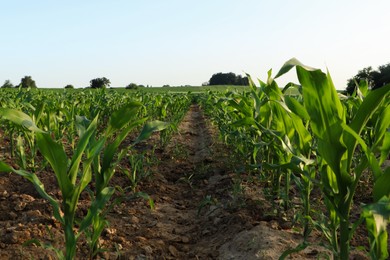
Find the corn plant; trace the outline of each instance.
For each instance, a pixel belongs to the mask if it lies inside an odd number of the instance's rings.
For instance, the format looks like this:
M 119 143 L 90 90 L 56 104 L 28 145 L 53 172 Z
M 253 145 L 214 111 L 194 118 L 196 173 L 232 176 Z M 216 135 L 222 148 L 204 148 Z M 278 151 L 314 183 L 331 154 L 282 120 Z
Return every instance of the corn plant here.
M 149 171 L 147 168 L 145 155 L 143 154 L 132 154 L 128 156 L 128 160 L 130 165 L 130 169 L 123 169 L 123 171 L 130 181 L 131 185 L 130 186 L 133 192 L 135 192 L 137 188 L 138 183 L 144 178 L 149 175 Z
M 382 148 L 390 121 L 382 120 L 377 124 L 381 125 L 376 130 L 377 141 L 369 148 L 360 135 L 363 129 L 369 120 L 377 110 L 387 111 L 388 109 L 382 107 L 390 92 L 390 84 L 368 93 L 350 123 L 346 124 L 346 115 L 330 76 L 317 69 L 310 68 L 305 66 L 295 59 L 290 59 L 281 69 L 276 77 L 281 76 L 295 66 L 299 80 L 302 86 L 304 106 L 310 117 L 310 125 L 318 143 L 317 151 L 319 156 L 319 163 L 321 171 L 322 190 L 325 196 L 330 220 L 330 231 L 327 236 L 331 241 L 335 257 L 339 259 L 348 259 L 350 247 L 349 243 L 358 223 L 352 223 L 350 213 L 357 185 L 364 170 L 370 167 L 373 172 L 376 181 L 387 177 L 381 169 L 373 151 Z M 352 164 L 358 144 L 364 153 L 356 167 Z M 380 190 L 380 198 L 388 194 L 389 188 Z M 386 112 L 382 118 L 388 119 L 388 113 Z

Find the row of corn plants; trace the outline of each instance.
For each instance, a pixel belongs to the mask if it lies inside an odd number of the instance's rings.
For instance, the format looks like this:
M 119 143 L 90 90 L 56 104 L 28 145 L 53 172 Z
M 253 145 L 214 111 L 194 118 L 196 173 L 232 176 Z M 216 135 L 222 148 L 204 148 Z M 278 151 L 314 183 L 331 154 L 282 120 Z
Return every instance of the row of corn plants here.
M 161 96 L 157 105 L 151 94 L 139 93 L 124 94 L 106 90 L 66 91 L 21 90 L 6 90 L 0 100 L 0 113 L 3 135 L 8 137 L 12 145 L 9 152 L 16 168 L 0 160 L 0 172 L 12 172 L 24 177 L 31 182 L 42 197 L 49 201 L 55 218 L 63 226 L 65 242 L 65 250 L 57 249 L 50 246 L 60 259 L 74 259 L 76 255 L 77 242 L 82 235 L 86 235 L 91 257 L 95 256 L 99 251 L 99 236 L 108 223 L 105 217 L 105 208 L 116 189 L 109 184 L 122 160 L 129 156 L 138 156 L 134 148 L 136 144 L 150 137 L 153 132 L 169 129 L 178 124 L 192 100 L 176 96 Z M 60 198 L 55 198 L 49 195 L 39 177 L 42 171 L 47 171 L 49 166 L 54 174 L 61 194 Z M 88 213 L 81 219 L 76 218 L 79 199 L 82 192 L 88 192 L 91 198 Z M 130 145 L 121 145 L 132 132 L 139 134 L 133 138 Z M 38 150 L 43 158 L 37 161 Z M 169 115 L 160 111 L 170 109 Z M 133 170 L 140 167 L 132 164 Z M 136 185 L 134 179 L 131 185 Z
M 390 214 L 389 186 L 390 168 L 383 165 L 388 158 L 390 149 L 390 84 L 376 90 L 369 90 L 365 82 L 360 82 L 353 96 L 347 96 L 337 93 L 332 81 L 330 74 L 304 65 L 295 59 L 290 59 L 280 70 L 274 78 L 269 70 L 267 82 L 259 81 L 259 87 L 250 79 L 250 91 L 241 93 L 236 92 L 216 93 L 211 92 L 202 97 L 202 106 L 212 116 L 219 127 L 222 138 L 227 144 L 232 146 L 246 164 L 247 168 L 262 176 L 262 180 L 272 185 L 272 196 L 283 201 L 283 209 L 288 210 L 291 205 L 289 198 L 289 189 L 293 184 L 299 191 L 302 202 L 302 221 L 304 242 L 296 249 L 303 249 L 308 245 L 307 240 L 311 230 L 316 228 L 322 232 L 329 242 L 329 247 L 333 252 L 335 259 L 348 259 L 350 251 L 350 242 L 357 227 L 365 222 L 369 233 L 370 255 L 373 259 L 386 259 L 388 255 L 388 244 L 387 225 Z M 360 220 L 353 220 L 351 213 L 355 194 L 363 178 L 373 179 L 371 186 L 373 193 L 370 204 L 361 206 Z M 313 216 L 311 193 L 314 188 L 321 190 L 323 204 L 327 209 L 327 214 Z M 274 80 L 294 68 L 300 84 L 289 83 L 282 90 Z M 290 88 L 296 88 L 298 94 L 294 96 L 284 94 Z M 289 250 L 284 256 L 295 250 Z
M 36 125 L 46 131 L 50 132 L 57 140 L 61 139 L 69 144 L 71 149 L 73 149 L 76 141 L 75 137 L 77 133 L 74 120 L 76 115 L 81 115 L 90 119 L 95 118 L 98 113 L 100 130 L 106 127 L 109 118 L 112 113 L 120 108 L 121 104 L 133 101 L 137 101 L 143 104 L 142 108 L 137 112 L 138 117 L 147 117 L 151 120 L 157 120 L 170 122 L 169 129 L 162 134 L 161 142 L 165 143 L 169 141 L 169 136 L 174 132 L 175 128 L 187 110 L 191 101 L 191 97 L 169 94 L 156 94 L 141 92 L 120 92 L 113 90 L 57 90 L 3 89 L 0 99 L 0 107 L 19 110 L 31 116 Z M 30 132 L 11 124 L 7 121 L 2 121 L 5 127 L 2 129 L 10 140 L 10 144 L 9 151 L 13 157 L 17 157 L 24 164 L 24 168 L 29 167 L 34 168 L 35 157 L 37 149 L 35 145 L 34 135 Z

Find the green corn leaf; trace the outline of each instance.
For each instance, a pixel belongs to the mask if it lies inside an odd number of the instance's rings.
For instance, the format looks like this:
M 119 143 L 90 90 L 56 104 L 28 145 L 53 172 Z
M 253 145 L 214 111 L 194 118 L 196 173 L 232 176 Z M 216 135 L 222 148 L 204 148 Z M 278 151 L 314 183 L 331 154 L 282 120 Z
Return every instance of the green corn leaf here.
M 359 88 L 360 94 L 364 97 L 366 96 L 369 90 L 369 85 L 367 80 L 361 80 L 359 83 Z
M 143 118 L 133 122 L 124 129 L 115 139 L 112 143 L 108 144 L 104 151 L 102 168 L 101 171 L 104 174 L 111 166 L 111 164 L 116 153 L 120 145 L 126 137 L 130 132 L 132 130 L 136 127 L 144 123 L 147 119 L 148 118 Z M 107 177 L 101 176 L 105 179 Z
M 287 258 L 290 254 L 297 253 L 301 252 L 302 251 L 308 247 L 310 245 L 306 242 L 303 242 L 301 243 L 297 246 L 295 248 L 289 249 L 283 252 L 281 256 L 280 255 L 279 260 L 283 260 Z
M 294 131 L 293 123 L 289 115 L 291 112 L 284 102 L 276 100 L 277 101 L 272 101 L 272 105 L 271 103 L 273 114 L 272 121 L 272 125 L 276 126 L 274 129 L 291 139 L 293 137 Z
M 46 108 L 46 103 L 41 103 L 34 112 L 34 118 L 36 122 L 39 122 L 40 121 L 42 116 L 44 112 L 45 106 Z
M 170 123 L 165 122 L 157 120 L 154 121 L 148 122 L 144 125 L 144 126 L 141 132 L 138 137 L 135 141 L 135 143 L 141 142 L 141 141 L 145 140 L 151 136 L 153 132 L 160 131 L 166 129 L 168 126 L 169 128 Z
M 323 136 L 331 131 L 331 126 L 345 120 L 343 120 L 343 113 L 344 115 L 343 107 L 338 97 L 338 95 L 329 74 L 326 74 L 319 70 L 310 71 L 300 66 L 297 67 L 297 72 L 299 80 L 302 85 L 304 101 L 304 105 L 310 117 L 313 131 L 318 137 L 323 138 L 325 137 Z
M 270 69 L 269 71 L 268 69 L 267 76 L 268 76 L 267 79 L 267 85 L 271 85 L 273 82 L 272 73 L 272 69 Z
M 374 174 L 375 179 L 377 179 L 380 175 L 381 177 L 382 172 L 380 168 L 378 160 L 377 160 L 375 155 L 367 145 L 363 139 L 350 127 L 344 123 L 342 123 L 341 126 L 344 130 L 352 136 L 361 147 L 364 152 Z
M 305 108 L 296 98 L 288 96 L 285 96 L 285 102 L 289 109 L 294 113 L 304 120 L 307 121 L 310 119 L 309 115 L 307 112 Z
M 0 161 L 0 172 L 13 172 L 13 168 L 4 162 L 2 161 Z
M 390 90 L 390 84 L 372 91 L 367 95 L 364 99 L 357 112 L 355 116 L 349 126 L 359 135 L 363 129 L 369 119 L 379 107 L 384 99 L 389 96 Z M 348 152 L 348 156 L 352 161 L 352 156 L 356 147 L 357 143 L 355 138 L 350 135 L 345 135 L 344 141 L 347 147 L 349 147 Z M 385 132 L 386 130 L 385 128 L 381 128 L 377 131 L 381 131 Z M 385 133 L 377 132 L 377 134 L 381 135 Z
M 246 75 L 248 78 L 249 85 L 252 91 L 256 92 L 257 90 L 257 88 L 250 75 L 246 73 Z
M 238 120 L 232 123 L 232 126 L 235 127 L 252 126 L 256 124 L 254 118 L 252 117 L 245 117 L 245 118 Z
M 75 185 L 73 190 L 69 198 L 67 198 L 66 203 L 67 203 L 69 207 L 68 212 L 70 212 L 70 214 L 74 214 L 76 210 L 79 199 L 81 193 L 90 182 L 92 178 L 92 173 L 90 163 L 91 165 L 92 160 L 89 160 L 89 164 L 85 163 L 83 165 L 83 171 L 80 177 L 80 178 L 79 182 Z
M 76 180 L 78 171 L 82 156 L 85 150 L 90 142 L 90 139 L 93 135 L 97 129 L 97 124 L 98 116 L 96 116 L 94 120 L 90 123 L 86 131 L 83 130 L 83 135 L 81 136 L 79 141 L 77 145 L 73 156 L 71 160 L 70 169 L 68 174 L 70 180 L 73 185 L 75 185 Z
M 83 163 L 83 172 L 81 176 L 77 187 L 75 188 L 79 190 L 77 192 L 78 194 L 77 199 L 78 199 L 81 193 L 86 187 L 90 182 L 92 179 L 92 173 L 91 166 L 92 160 L 90 160 Z
M 299 95 L 301 91 L 300 92 L 301 86 L 296 84 L 292 82 L 290 82 L 285 85 L 286 86 L 282 89 L 282 93 L 286 96 L 290 96 L 290 95 L 294 96 L 295 95 Z
M 325 182 L 324 180 L 324 185 L 331 189 L 334 194 L 338 194 L 339 192 L 339 188 L 338 179 L 336 175 L 333 170 L 329 166 L 325 166 L 324 173 L 326 174 L 322 174 L 322 178 L 326 180 Z
M 390 201 L 389 197 L 384 197 L 376 203 L 365 206 L 363 210 L 363 217 L 365 218 L 366 222 L 367 229 L 369 233 L 370 249 L 370 255 L 372 259 L 388 259 L 389 256 L 388 251 L 388 240 L 387 225 L 389 221 L 390 217 Z
M 374 201 L 379 201 L 381 198 L 385 196 L 390 197 L 390 167 L 387 167 L 387 168 L 384 172 L 375 182 L 373 189 L 373 193 Z
M 352 178 L 347 171 L 347 169 L 342 162 L 347 160 L 347 146 L 342 142 L 343 130 L 342 124 L 344 124 L 345 120 L 344 110 L 332 81 L 330 75 L 324 73 L 319 70 L 307 70 L 301 66 L 297 66 L 297 72 L 299 80 L 302 86 L 304 101 L 304 105 L 310 117 L 310 124 L 315 135 L 319 138 L 318 143 L 318 150 L 320 154 L 329 165 L 336 176 L 339 188 L 345 189 L 342 193 L 347 193 L 347 187 L 351 184 Z
M 320 136 L 318 139 L 318 150 L 320 154 L 331 167 L 337 174 L 339 168 L 342 157 L 346 158 L 345 151 L 346 153 L 347 149 L 341 141 L 341 137 L 343 132 L 343 130 L 341 126 L 342 122 L 337 122 L 328 126 L 326 133 L 322 138 Z
M 83 234 L 81 233 L 90 226 L 94 217 L 95 216 L 99 214 L 111 197 L 115 191 L 115 188 L 111 187 L 107 187 L 103 189 L 102 189 L 100 193 L 98 194 L 97 195 L 95 199 L 92 203 L 90 208 L 88 211 L 87 215 L 82 221 L 80 225 L 79 232 L 79 234 Z
M 54 142 L 48 134 L 37 133 L 37 144 L 40 151 L 45 158 L 50 164 L 54 171 L 61 191 L 64 197 L 67 198 L 70 194 L 73 188 L 73 186 L 67 174 L 68 163 L 68 159 L 62 145 Z
M 302 120 L 297 115 L 293 114 L 291 114 L 291 120 L 294 126 L 298 141 L 297 140 L 297 144 L 300 150 L 300 153 L 305 154 L 303 155 L 309 156 L 311 145 L 312 137 L 310 133 L 305 127 Z
M 137 198 L 138 197 L 142 198 L 148 201 L 150 209 L 154 210 L 155 208 L 153 199 L 146 193 L 142 192 L 138 192 L 134 194 Z
M 276 82 L 271 78 L 268 79 L 268 83 L 267 85 L 263 87 L 263 89 L 265 93 L 269 98 L 271 100 L 282 100 L 284 99 L 283 94 L 281 90 L 278 86 Z M 270 78 L 270 75 L 269 76 Z
M 382 143 L 386 133 L 388 133 L 387 130 L 389 128 L 390 124 L 390 106 L 386 106 L 382 111 L 382 112 L 378 119 L 374 129 L 375 133 L 374 135 L 375 137 L 375 142 L 373 145 L 373 147 L 377 147 Z
M 139 102 L 130 102 L 120 109 L 116 111 L 111 115 L 108 125 L 107 136 L 109 136 L 119 129 L 121 129 L 129 123 L 132 119 L 136 117 L 138 111 L 142 106 L 143 105 Z
M 236 109 L 240 112 L 247 116 L 252 116 L 252 111 L 251 107 L 248 106 L 243 100 L 243 98 L 238 104 L 237 101 L 232 99 L 228 101 L 229 106 L 230 106 Z
M 257 117 L 259 115 L 260 111 L 261 103 L 264 96 L 264 93 L 259 90 L 261 89 L 257 89 L 257 88 L 254 83 L 250 75 L 248 74 L 246 74 L 248 78 L 251 89 L 251 95 L 254 100 L 255 110 L 255 117 Z
M 37 127 L 34 122 L 32 118 L 23 112 L 22 112 L 18 110 L 6 108 L 0 108 L 0 116 L 4 117 L 6 119 L 11 121 L 16 124 L 28 129 L 29 130 L 35 132 L 42 133 L 46 132 Z
M 386 132 L 384 137 L 383 140 L 382 147 L 380 149 L 381 153 L 380 158 L 380 162 L 381 164 L 387 159 L 390 152 L 390 131 Z
M 84 135 L 84 133 L 90 124 L 92 122 L 89 120 L 84 116 L 80 116 L 76 115 L 75 123 L 78 135 L 80 137 Z
M 300 61 L 295 58 L 292 58 L 286 62 L 285 63 L 279 71 L 275 77 L 275 79 L 283 75 L 289 71 L 296 66 L 299 66 L 307 70 L 308 71 L 313 71 L 318 69 L 312 68 L 308 66 L 303 65 Z
M 87 155 L 86 162 L 84 163 L 89 163 L 89 161 L 93 161 L 95 158 L 99 158 L 99 155 L 103 148 L 106 142 L 106 138 L 101 138 L 101 139 L 97 141 L 93 140 L 93 142 L 90 142 L 90 146 L 88 150 Z M 98 170 L 100 169 L 95 169 Z

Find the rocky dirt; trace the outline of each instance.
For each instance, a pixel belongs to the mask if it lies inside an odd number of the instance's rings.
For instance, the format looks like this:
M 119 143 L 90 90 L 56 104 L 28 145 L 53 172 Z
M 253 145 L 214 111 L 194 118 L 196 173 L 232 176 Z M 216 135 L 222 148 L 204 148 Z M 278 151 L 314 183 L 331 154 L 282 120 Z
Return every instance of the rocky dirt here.
M 238 190 L 234 171 L 231 166 L 234 159 L 227 148 L 218 142 L 218 133 L 207 120 L 198 105 L 192 105 L 179 127 L 178 133 L 174 135 L 168 146 L 154 151 L 158 164 L 151 168 L 151 176 L 137 185 L 137 190 L 147 193 L 154 200 L 155 208 L 150 210 L 147 200 L 138 198 L 124 201 L 114 207 L 108 214 L 109 226 L 103 233 L 100 243 L 107 250 L 98 254 L 98 259 L 278 259 L 284 250 L 297 246 L 303 239 L 290 223 L 285 223 L 268 216 L 273 207 L 265 200 L 261 190 L 248 183 L 239 183 Z M 62 249 L 63 243 L 61 226 L 51 215 L 50 205 L 37 194 L 31 183 L 14 174 L 0 173 L 0 259 L 55 259 L 53 252 L 33 244 L 22 245 L 33 238 Z M 320 259 L 329 257 L 329 252 L 321 247 L 312 246 L 297 254 L 290 255 L 292 259 Z M 53 174 L 47 171 L 43 171 L 38 174 L 52 196 L 60 198 Z M 88 248 L 83 237 L 78 244 L 77 259 L 86 259 L 88 255 Z M 130 186 L 129 180 L 119 171 L 113 180 L 113 185 Z M 8 141 L 5 137 L 0 137 L 2 141 L 2 160 L 13 163 L 6 153 Z M 83 196 L 79 206 L 81 210 L 78 214 L 84 214 L 82 209 L 89 205 L 88 196 Z M 313 231 L 312 242 L 318 242 L 319 237 Z

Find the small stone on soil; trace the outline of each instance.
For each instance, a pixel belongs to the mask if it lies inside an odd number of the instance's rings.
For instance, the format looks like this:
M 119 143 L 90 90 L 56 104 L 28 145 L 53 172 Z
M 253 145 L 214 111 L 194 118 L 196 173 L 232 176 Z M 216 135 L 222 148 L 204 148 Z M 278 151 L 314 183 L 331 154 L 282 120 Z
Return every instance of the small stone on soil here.
M 16 204 L 14 208 L 15 211 L 21 211 L 26 207 L 27 203 L 22 201 L 18 201 L 17 203 L 16 201 Z
M 139 218 L 135 217 L 137 216 L 132 216 L 131 218 L 131 222 L 135 224 L 138 224 L 139 222 Z
M 190 239 L 188 237 L 184 236 L 182 236 L 181 239 L 182 242 L 185 243 L 189 243 Z
M 171 244 L 168 248 L 169 252 L 175 257 L 178 257 L 179 253 L 179 251 L 172 245 Z

